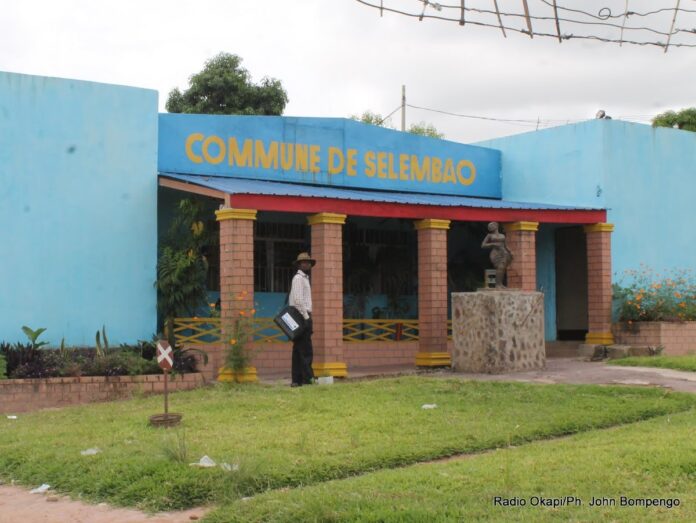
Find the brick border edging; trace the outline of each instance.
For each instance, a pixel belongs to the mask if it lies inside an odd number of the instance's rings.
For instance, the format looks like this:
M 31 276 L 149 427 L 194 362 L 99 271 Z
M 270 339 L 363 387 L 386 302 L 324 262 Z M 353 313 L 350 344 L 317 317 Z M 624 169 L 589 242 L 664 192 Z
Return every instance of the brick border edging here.
M 612 324 L 612 330 L 617 344 L 640 346 L 664 346 L 664 355 L 684 355 L 696 352 L 696 321 L 687 321 L 683 322 L 633 322 L 630 327 L 623 323 Z
M 102 377 L 103 376 L 0 380 L 0 414 L 8 414 L 33 411 L 44 408 L 59 407 L 96 402 L 128 399 L 137 394 L 141 395 L 161 394 L 164 389 L 164 375 L 121 376 Z M 205 385 L 205 378 L 201 372 L 169 376 L 169 391 L 189 390 Z

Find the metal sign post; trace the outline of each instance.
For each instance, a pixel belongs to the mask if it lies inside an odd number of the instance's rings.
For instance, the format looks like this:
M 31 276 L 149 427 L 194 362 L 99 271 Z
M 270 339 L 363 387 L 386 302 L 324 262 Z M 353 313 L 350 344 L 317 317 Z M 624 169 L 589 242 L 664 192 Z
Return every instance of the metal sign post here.
M 157 361 L 164 374 L 164 409 L 165 419 L 168 419 L 168 374 L 173 366 L 173 351 L 167 340 L 160 340 L 157 345 Z
M 168 395 L 168 376 L 169 372 L 173 367 L 173 352 L 172 348 L 167 340 L 160 340 L 157 344 L 157 361 L 164 374 L 164 415 L 156 415 L 150 417 L 150 424 L 157 426 L 172 426 L 178 424 L 181 418 L 181 414 L 169 414 Z

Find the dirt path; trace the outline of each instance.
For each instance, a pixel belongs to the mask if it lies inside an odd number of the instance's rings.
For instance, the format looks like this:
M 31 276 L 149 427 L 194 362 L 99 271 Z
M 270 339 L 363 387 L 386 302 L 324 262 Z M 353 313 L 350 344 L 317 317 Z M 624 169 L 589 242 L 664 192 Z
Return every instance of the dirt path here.
M 114 508 L 106 504 L 93 505 L 50 493 L 46 494 L 32 494 L 26 489 L 14 486 L 2 485 L 0 489 L 0 523 L 181 523 L 188 523 L 202 518 L 208 509 L 199 508 L 181 512 L 160 513 L 150 516 L 142 512 L 131 509 Z

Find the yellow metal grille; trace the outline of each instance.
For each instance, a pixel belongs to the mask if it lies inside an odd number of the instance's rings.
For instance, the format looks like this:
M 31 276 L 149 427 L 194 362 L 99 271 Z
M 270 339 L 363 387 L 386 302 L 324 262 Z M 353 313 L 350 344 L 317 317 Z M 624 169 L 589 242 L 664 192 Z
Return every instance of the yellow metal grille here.
M 174 322 L 174 331 L 177 343 L 190 345 L 219 343 L 222 339 L 220 318 L 176 318 Z M 280 329 L 274 323 L 272 318 L 256 318 L 253 322 L 253 328 L 252 333 L 253 341 L 258 343 L 277 342 L 286 342 L 287 339 Z
M 382 341 L 386 342 L 401 341 L 418 341 L 418 319 L 343 319 L 343 341 L 348 342 L 369 342 Z
M 343 319 L 343 342 L 369 342 L 382 341 L 386 342 L 401 341 L 418 341 L 418 319 Z M 221 323 L 220 318 L 176 318 L 174 324 L 174 331 L 177 343 L 189 345 L 219 343 L 221 339 Z M 255 343 L 287 342 L 287 338 L 275 324 L 272 318 L 257 318 L 254 320 L 253 337 Z M 448 339 L 452 339 L 452 323 L 450 319 L 447 325 Z
M 177 344 L 204 344 L 219 343 L 221 339 L 220 318 L 175 318 L 174 323 L 174 333 Z

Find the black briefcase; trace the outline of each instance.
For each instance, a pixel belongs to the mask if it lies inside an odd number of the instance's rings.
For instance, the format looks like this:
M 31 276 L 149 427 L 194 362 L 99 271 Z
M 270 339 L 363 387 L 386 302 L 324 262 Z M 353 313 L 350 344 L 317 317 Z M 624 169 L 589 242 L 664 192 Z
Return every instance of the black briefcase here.
M 300 311 L 293 306 L 286 305 L 281 311 L 279 311 L 273 319 L 274 323 L 280 328 L 290 341 L 294 341 L 297 337 L 301 335 L 305 328 L 306 322 Z

